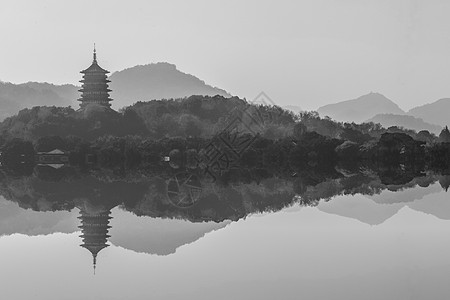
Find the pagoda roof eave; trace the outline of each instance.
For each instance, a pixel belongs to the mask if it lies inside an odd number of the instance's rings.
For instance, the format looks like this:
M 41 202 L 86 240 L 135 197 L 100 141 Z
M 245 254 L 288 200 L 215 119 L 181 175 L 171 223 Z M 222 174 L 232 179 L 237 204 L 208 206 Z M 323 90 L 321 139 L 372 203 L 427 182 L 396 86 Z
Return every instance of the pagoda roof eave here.
M 98 72 L 106 74 L 111 72 L 102 68 L 96 63 L 95 62 L 91 64 L 91 66 L 84 70 L 83 70 L 79 72 L 83 74 L 88 73 L 98 73 Z
M 110 71 L 106 70 L 103 69 L 94 71 L 92 70 L 87 69 L 79 72 L 82 74 L 94 73 L 98 73 L 107 74 L 111 73 Z
M 83 101 L 88 102 L 95 101 L 97 100 L 92 100 L 83 98 L 79 98 L 79 99 L 76 100 L 79 101 Z M 109 102 L 113 101 L 113 99 L 111 98 L 106 98 L 108 99 L 104 99 L 104 101 Z M 102 98 L 101 100 L 103 100 Z
M 77 91 L 79 92 L 89 92 L 93 90 L 87 89 L 82 88 Z M 110 89 L 104 89 L 106 90 L 99 90 L 101 91 L 106 92 L 108 93 L 113 91 Z

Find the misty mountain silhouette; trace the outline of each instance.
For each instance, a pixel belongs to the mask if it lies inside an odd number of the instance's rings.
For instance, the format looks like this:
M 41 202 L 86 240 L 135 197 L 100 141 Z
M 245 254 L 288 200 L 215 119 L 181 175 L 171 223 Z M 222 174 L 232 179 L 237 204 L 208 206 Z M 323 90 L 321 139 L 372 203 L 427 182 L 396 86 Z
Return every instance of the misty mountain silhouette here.
M 113 226 L 110 230 L 111 237 L 110 242 L 115 245 L 132 251 L 160 255 L 166 255 L 175 253 L 176 249 L 184 245 L 192 243 L 200 239 L 208 233 L 223 228 L 228 225 L 232 221 L 225 221 L 220 223 L 210 222 L 202 222 L 194 223 L 184 220 L 142 217 L 134 215 L 120 209 L 113 210 L 113 219 L 111 223 Z M 30 236 L 43 235 L 47 235 L 55 233 L 73 233 L 80 230 L 78 226 L 80 222 L 77 218 L 79 215 L 78 209 L 67 211 L 44 212 L 21 208 L 18 204 L 7 200 L 0 196 L 0 237 L 4 235 L 23 234 Z
M 407 204 L 410 208 L 444 220 L 450 220 L 450 203 L 449 199 L 448 194 L 444 192 L 439 193 L 425 196 L 421 199 L 415 200 L 414 202 Z
M 420 178 L 415 178 L 406 185 L 387 185 L 388 189 L 383 190 L 379 194 L 369 195 L 365 195 L 365 197 L 370 199 L 376 203 L 381 204 L 407 203 L 422 199 L 427 196 L 433 194 L 437 194 L 442 192 L 442 188 L 439 184 L 435 183 L 427 185 L 425 181 L 427 178 L 422 179 Z M 408 186 L 410 188 L 405 188 Z
M 377 114 L 377 115 L 365 121 L 370 122 L 377 123 L 381 124 L 383 127 L 388 128 L 392 126 L 396 126 L 403 127 L 407 129 L 411 129 L 418 132 L 422 130 L 426 130 L 437 135 L 441 132 L 442 126 L 435 125 L 425 122 L 421 118 L 417 118 L 413 116 L 408 115 L 388 114 Z
M 137 66 L 113 73 L 110 77 L 111 82 L 110 86 L 112 90 L 111 96 L 114 100 L 112 103 L 113 107 L 117 108 L 133 104 L 138 101 L 146 101 L 156 99 L 164 99 L 188 97 L 192 95 L 203 95 L 212 96 L 219 95 L 229 97 L 230 95 L 224 90 L 208 85 L 203 81 L 192 75 L 184 73 L 178 70 L 175 65 L 167 63 L 154 63 L 156 64 L 141 65 Z
M 340 102 L 323 106 L 318 109 L 318 113 L 323 117 L 328 116 L 333 119 L 339 121 L 361 123 L 369 119 L 378 114 L 397 114 L 401 115 L 405 113 L 398 105 L 380 93 L 374 93 L 370 93 L 359 97 L 355 99 Z
M 437 124 L 441 126 L 445 126 L 450 125 L 450 98 L 443 98 L 432 103 L 421 106 L 416 107 L 407 112 L 408 114 L 414 116 L 418 118 L 422 118 L 426 122 L 428 122 L 433 124 Z
M 322 202 L 316 207 L 321 211 L 330 214 L 338 215 L 344 217 L 354 219 L 366 224 L 373 225 L 380 225 L 393 216 L 404 206 L 398 203 L 390 205 L 380 205 L 361 195 L 350 196 L 340 197 L 338 199 L 327 202 Z
M 369 225 L 379 225 L 394 216 L 402 209 L 406 206 L 418 212 L 424 213 L 445 220 L 450 220 L 450 204 L 447 193 L 444 192 L 438 182 L 423 188 L 419 185 L 412 188 L 391 192 L 388 190 L 384 190 L 379 194 L 371 195 L 359 195 L 340 197 L 327 202 L 321 202 L 317 207 L 320 211 L 358 220 Z
M 5 200 L 4 198 L 0 196 L 0 236 L 5 235 L 18 234 L 25 234 L 30 236 L 51 234 L 57 232 L 66 233 L 70 233 L 80 230 L 77 228 L 79 221 L 77 218 L 78 214 L 76 211 L 57 211 L 49 213 L 38 211 L 34 211 L 30 209 L 23 209 L 17 203 Z
M 50 83 L 42 82 L 44 83 L 38 82 L 29 82 L 18 85 L 21 86 L 25 86 L 27 87 L 43 93 L 54 93 L 58 95 L 62 99 L 74 107 L 79 105 L 78 99 L 80 95 L 79 88 L 81 87 L 71 84 L 55 85 Z M 56 103 L 54 105 L 58 106 L 60 104 Z
M 4 82 L 0 82 L 0 120 L 12 115 L 17 114 L 18 111 L 24 108 L 30 108 L 34 106 L 67 106 L 74 105 L 78 96 L 78 87 L 71 85 L 54 85 L 46 83 L 40 83 L 32 82 L 20 84 L 15 84 Z
M 113 100 L 112 104 L 115 109 L 130 105 L 138 101 L 143 101 L 157 99 L 183 98 L 193 95 L 206 95 L 210 96 L 221 95 L 226 97 L 230 96 L 227 92 L 221 89 L 208 85 L 203 81 L 192 75 L 184 73 L 178 70 L 175 65 L 167 63 L 158 63 L 141 66 L 136 66 L 121 71 L 115 72 L 110 76 Z M 78 91 L 81 87 L 70 84 L 58 85 L 47 83 L 31 82 L 20 84 L 16 84 L 4 82 L 0 82 L 0 121 L 7 117 L 17 114 L 19 110 L 36 106 L 58 106 L 62 107 L 71 106 L 77 110 L 79 106 L 78 99 L 80 95 Z
M 176 249 L 184 245 L 193 243 L 205 236 L 206 234 L 226 227 L 231 221 L 225 221 L 220 223 L 212 222 L 191 222 L 179 219 L 156 218 L 148 217 L 139 217 L 126 211 L 119 209 L 115 209 L 112 216 L 111 225 L 112 227 L 109 232 L 112 237 L 108 240 L 113 244 L 136 252 L 160 255 L 167 255 L 175 253 Z

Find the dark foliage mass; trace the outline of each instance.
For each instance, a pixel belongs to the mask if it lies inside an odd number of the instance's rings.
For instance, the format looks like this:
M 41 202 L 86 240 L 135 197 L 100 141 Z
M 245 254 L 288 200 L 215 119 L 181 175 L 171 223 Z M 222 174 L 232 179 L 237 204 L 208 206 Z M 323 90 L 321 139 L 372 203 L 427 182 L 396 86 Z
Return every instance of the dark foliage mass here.
M 104 135 L 122 136 L 129 135 L 136 135 L 147 138 L 156 139 L 168 137 L 195 137 L 210 138 L 222 131 L 237 117 L 244 117 L 249 112 L 255 116 L 258 127 L 256 132 L 267 138 L 274 139 L 295 135 L 302 131 L 314 132 L 327 137 L 361 143 L 379 139 L 383 133 L 401 132 L 428 143 L 438 142 L 438 138 L 427 131 L 416 132 L 396 127 L 382 128 L 380 124 L 368 123 L 361 124 L 337 122 L 327 117 L 321 119 L 316 112 L 303 112 L 296 114 L 276 106 L 255 105 L 236 97 L 226 98 L 222 96 L 192 96 L 182 99 L 155 100 L 144 102 L 138 102 L 131 106 L 122 109 L 120 113 L 97 106 L 91 106 L 81 111 L 76 111 L 71 108 L 38 106 L 30 109 L 23 109 L 16 116 L 8 118 L 0 124 L 0 130 L 3 141 L 14 138 L 20 138 L 34 141 L 41 137 L 48 135 L 56 135 L 61 136 L 74 135 L 86 140 L 93 140 Z M 304 125 L 300 131 L 298 126 L 294 133 L 294 127 L 298 124 Z
M 70 163 L 60 168 L 28 162 L 32 144 L 15 139 L 6 145 L 4 155 L 8 163 L 0 172 L 0 194 L 6 199 L 17 202 L 21 207 L 41 211 L 69 210 L 75 207 L 85 207 L 87 201 L 91 207 L 102 207 L 105 211 L 120 204 L 125 209 L 139 215 L 170 218 L 183 218 L 194 222 L 211 221 L 237 220 L 253 213 L 279 210 L 296 203 L 309 206 L 317 205 L 323 198 L 326 202 L 333 196 L 359 193 L 370 195 L 377 194 L 386 189 L 393 191 L 439 182 L 444 190 L 448 190 L 450 169 L 429 171 L 424 167 L 399 161 L 387 164 L 381 161 L 371 165 L 342 166 L 331 163 L 336 156 L 324 161 L 324 155 L 330 154 L 324 144 L 322 149 L 315 147 L 324 141 L 318 134 L 302 137 L 310 143 L 301 150 L 302 154 L 314 148 L 317 154 L 301 156 L 297 154 L 299 140 L 283 140 L 277 143 L 260 137 L 245 153 L 239 164 L 219 172 L 216 180 L 212 181 L 205 169 L 197 163 L 198 152 L 195 148 L 209 141 L 198 139 L 193 140 L 167 139 L 156 142 L 113 137 L 100 139 L 91 144 L 75 143 L 76 147 L 72 149 Z M 181 179 L 186 174 L 196 178 L 197 186 L 194 204 L 185 208 L 174 205 L 168 193 L 176 178 Z M 57 143 L 65 147 L 71 147 L 72 140 L 53 137 L 41 139 L 35 146 L 44 149 L 50 143 Z M 77 160 L 83 154 L 96 154 L 96 159 L 89 162 Z M 159 160 L 160 155 L 169 151 L 170 161 Z M 390 143 L 398 137 L 385 136 L 386 142 Z M 327 146 L 332 145 L 335 141 L 329 139 Z M 18 152 L 19 160 L 15 162 L 17 156 L 10 155 Z
M 225 163 L 227 170 L 235 166 L 249 168 L 263 168 L 272 174 L 291 173 L 306 167 L 325 169 L 337 165 L 348 167 L 357 165 L 396 164 L 427 166 L 445 169 L 449 162 L 450 133 L 446 127 L 438 138 L 427 131 L 416 132 L 396 127 L 384 128 L 380 124 L 368 123 L 359 124 L 336 122 L 329 118 L 320 118 L 316 112 L 303 112 L 296 114 L 276 106 L 255 105 L 237 97 L 225 98 L 221 96 L 193 96 L 183 99 L 157 100 L 137 103 L 118 112 L 104 107 L 92 105 L 77 111 L 70 108 L 52 107 L 36 107 L 20 111 L 18 115 L 7 119 L 0 124 L 0 142 L 5 167 L 25 173 L 36 159 L 34 153 L 59 149 L 66 152 L 72 165 L 84 167 L 94 164 L 120 172 L 138 169 L 144 172 L 160 170 L 165 157 L 171 157 L 170 164 L 175 169 L 200 166 L 207 169 L 208 163 L 203 162 L 205 149 L 211 144 L 230 157 Z M 223 139 L 231 141 L 250 141 L 244 152 L 230 154 Z M 215 164 L 219 174 L 224 166 Z
M 357 124 L 336 122 L 328 118 L 321 119 L 314 111 L 294 114 L 275 106 L 253 105 L 239 98 L 207 97 L 193 96 L 186 99 L 140 102 L 119 112 L 94 106 L 78 112 L 70 108 L 42 107 L 22 110 L 17 116 L 5 120 L 1 125 L 1 146 L 0 193 L 4 198 L 18 202 L 23 207 L 39 210 L 61 210 L 86 205 L 76 202 L 82 199 L 109 208 L 120 205 L 136 214 L 204 221 L 237 220 L 251 213 L 278 210 L 297 202 L 303 205 L 316 205 L 320 199 L 326 199 L 339 194 L 376 194 L 383 190 L 430 184 L 437 181 L 447 190 L 450 159 L 450 144 L 447 140 L 448 130 L 444 129 L 439 138 L 426 131 L 416 132 L 394 127 L 386 129 L 374 123 Z M 196 197 L 195 205 L 183 209 L 173 204 L 174 198 L 184 196 L 168 191 L 189 177 L 189 197 Z

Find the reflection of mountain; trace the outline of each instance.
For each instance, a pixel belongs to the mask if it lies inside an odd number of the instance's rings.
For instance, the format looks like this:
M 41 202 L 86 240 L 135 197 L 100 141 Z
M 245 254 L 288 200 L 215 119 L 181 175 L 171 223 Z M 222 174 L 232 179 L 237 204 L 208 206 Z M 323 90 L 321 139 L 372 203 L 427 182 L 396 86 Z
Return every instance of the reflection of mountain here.
M 412 202 L 421 199 L 430 194 L 438 193 L 443 190 L 438 184 L 434 184 L 426 187 L 415 186 L 405 189 L 401 188 L 397 188 L 392 190 L 385 189 L 379 194 L 367 196 L 366 197 L 379 204 L 384 204 L 403 203 Z
M 40 212 L 20 208 L 17 204 L 6 200 L 0 196 L 0 236 L 18 233 L 29 235 L 44 235 L 56 232 L 69 233 L 77 231 L 78 220 L 76 219 L 77 215 L 76 211 L 58 211 L 50 213 Z
M 80 244 L 92 253 L 94 267 L 104 248 L 110 243 L 137 252 L 160 255 L 174 254 L 179 247 L 195 242 L 210 233 L 223 228 L 232 222 L 256 213 L 279 211 L 296 203 L 307 206 L 315 206 L 324 212 L 358 220 L 371 225 L 379 225 L 390 219 L 406 206 L 442 219 L 450 219 L 450 204 L 444 191 L 450 181 L 449 176 L 439 176 L 432 173 L 427 174 L 395 169 L 395 176 L 386 176 L 391 171 L 384 169 L 379 173 L 366 169 L 337 173 L 321 173 L 316 170 L 304 170 L 295 177 L 260 176 L 257 182 L 249 180 L 236 172 L 232 174 L 235 181 L 208 182 L 199 178 L 199 196 L 194 205 L 182 208 L 173 205 L 168 196 L 168 180 L 162 176 L 147 176 L 132 174 L 116 176 L 108 172 L 94 171 L 89 175 L 74 172 L 42 177 L 38 171 L 31 176 L 18 178 L 1 173 L 0 194 L 8 200 L 0 199 L 0 234 L 24 233 L 29 235 L 76 231 L 76 224 L 81 229 Z M 79 209 L 80 224 L 75 218 Z
M 358 220 L 364 223 L 372 225 L 379 225 L 396 214 L 402 206 L 401 204 L 387 205 L 380 205 L 360 195 L 339 197 L 328 202 L 322 202 L 318 205 L 318 209 L 324 212 Z
M 144 217 L 139 217 L 122 209 L 115 208 L 111 215 L 103 213 L 104 208 L 92 206 L 89 202 L 82 201 L 76 204 L 82 210 L 76 209 L 69 211 L 41 212 L 20 208 L 17 204 L 0 197 L 0 235 L 25 234 L 30 236 L 39 235 L 46 235 L 54 233 L 71 233 L 81 230 L 84 241 L 83 245 L 91 251 L 94 256 L 103 248 L 107 246 L 107 238 L 113 244 L 130 250 L 152 254 L 163 255 L 174 253 L 180 246 L 192 243 L 198 240 L 208 233 L 223 228 L 232 221 L 227 221 L 219 223 L 211 222 L 205 222 L 193 223 L 185 220 Z M 109 224 L 109 216 L 114 217 Z M 97 232 L 100 228 L 103 232 Z
M 185 220 L 142 217 L 138 217 L 123 210 L 124 209 L 113 209 L 110 234 L 111 235 L 110 242 L 115 245 L 138 252 L 161 255 L 166 255 L 174 253 L 180 246 L 192 243 L 203 237 L 208 233 L 223 228 L 228 225 L 231 221 L 225 221 L 220 223 L 208 222 L 193 223 Z
M 386 204 L 409 203 L 421 199 L 430 194 L 437 193 L 448 186 L 448 176 L 422 175 L 424 173 L 400 169 L 395 169 L 395 177 L 391 176 L 390 170 L 383 169 L 378 173 L 365 169 L 343 174 L 336 172 L 322 174 L 316 170 L 304 170 L 295 177 L 258 177 L 258 182 L 249 180 L 244 176 L 248 171 L 234 172 L 232 177 L 238 180 L 229 185 L 226 181 L 214 183 L 199 178 L 199 195 L 193 206 L 182 208 L 173 205 L 168 196 L 168 179 L 158 176 L 146 176 L 130 174 L 125 177 L 117 177 L 109 173 L 95 172 L 90 175 L 72 172 L 59 178 L 54 176 L 40 178 L 40 172 L 28 177 L 10 177 L 5 174 L 0 183 L 0 193 L 7 199 L 18 203 L 20 207 L 37 211 L 69 211 L 76 207 L 85 212 L 95 212 L 99 207 L 106 211 L 120 205 L 125 210 L 139 216 L 148 216 L 154 218 L 138 222 L 136 217 L 121 210 L 116 212 L 124 221 L 116 222 L 135 224 L 134 237 L 150 235 L 153 239 L 135 238 L 124 233 L 127 229 L 117 226 L 110 231 L 119 233 L 112 241 L 124 247 L 144 252 L 162 254 L 173 253 L 180 245 L 194 241 L 202 236 L 207 232 L 221 228 L 227 224 L 222 222 L 236 221 L 251 214 L 270 211 L 278 211 L 297 202 L 302 205 L 315 206 L 319 204 L 321 199 L 331 199 L 337 195 L 347 195 L 364 194 L 369 201 L 361 200 L 357 203 L 348 200 L 338 203 L 334 200 L 326 206 L 318 207 L 328 212 L 353 217 L 370 224 L 378 224 L 396 212 L 397 206 L 381 207 Z M 9 206 L 7 216 L 19 214 L 17 206 Z M 56 227 L 59 220 L 54 216 L 48 228 Z M 163 239 L 159 234 L 163 231 L 155 229 L 162 226 L 167 230 Z M 443 216 L 438 209 L 429 209 L 429 213 Z M 23 216 L 27 218 L 38 213 L 30 211 Z M 23 232 L 32 230 L 24 228 L 19 230 Z M 73 220 L 69 231 L 74 230 Z M 64 219 L 74 215 L 67 213 Z M 169 235 L 172 239 L 165 239 Z
M 450 199 L 449 194 L 441 191 L 440 193 L 426 195 L 421 199 L 407 204 L 412 209 L 432 215 L 441 219 L 450 220 Z
M 357 195 L 350 197 L 338 197 L 328 202 L 322 202 L 318 205 L 318 209 L 325 212 L 355 219 L 371 225 L 377 225 L 382 223 L 396 214 L 402 208 L 406 206 L 417 211 L 429 214 L 441 219 L 450 220 L 450 201 L 448 201 L 448 196 L 442 189 L 438 182 L 425 187 L 422 187 L 418 185 L 407 189 L 394 191 L 384 190 L 379 194 L 369 196 L 365 195 Z

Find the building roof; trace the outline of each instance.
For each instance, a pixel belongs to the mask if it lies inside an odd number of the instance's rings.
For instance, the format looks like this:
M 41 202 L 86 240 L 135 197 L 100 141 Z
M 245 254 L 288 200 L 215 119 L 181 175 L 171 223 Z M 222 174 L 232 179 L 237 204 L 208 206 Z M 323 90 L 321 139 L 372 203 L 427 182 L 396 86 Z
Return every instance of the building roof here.
M 110 72 L 100 67 L 97 62 L 97 59 L 95 46 L 94 45 L 93 60 L 91 66 L 84 70 L 79 73 L 81 73 L 85 74 L 86 73 L 103 73 L 105 74 L 110 73 Z
M 51 167 L 55 169 L 57 169 L 61 168 L 65 166 L 64 164 L 38 164 L 38 166 L 46 166 Z
M 81 73 L 85 74 L 88 73 L 103 73 L 105 74 L 110 73 L 110 72 L 100 67 L 96 61 L 94 61 L 89 68 L 86 69 L 80 72 Z
M 38 154 L 43 154 L 48 155 L 46 154 L 55 155 L 61 155 L 65 154 L 65 152 L 59 149 L 53 149 L 53 150 L 46 152 L 38 152 Z

